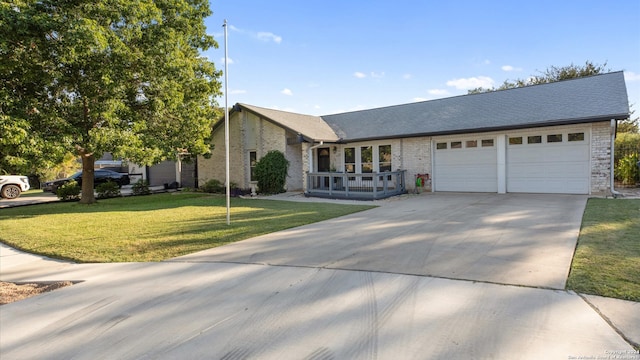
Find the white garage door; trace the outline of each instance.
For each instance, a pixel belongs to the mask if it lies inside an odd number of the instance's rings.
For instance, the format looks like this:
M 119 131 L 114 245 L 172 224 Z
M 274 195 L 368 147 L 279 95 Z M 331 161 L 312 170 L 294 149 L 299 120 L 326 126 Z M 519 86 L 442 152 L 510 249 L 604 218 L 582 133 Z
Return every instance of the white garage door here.
M 497 161 L 496 142 L 494 137 L 478 137 L 474 138 L 448 139 L 444 138 L 435 140 L 434 169 L 434 191 L 488 192 L 497 192 Z
M 507 141 L 507 164 L 506 169 L 507 183 L 507 192 L 548 193 L 589 194 L 590 163 L 589 150 L 589 130 L 568 130 L 561 131 L 548 130 L 543 132 L 532 132 L 509 134 Z

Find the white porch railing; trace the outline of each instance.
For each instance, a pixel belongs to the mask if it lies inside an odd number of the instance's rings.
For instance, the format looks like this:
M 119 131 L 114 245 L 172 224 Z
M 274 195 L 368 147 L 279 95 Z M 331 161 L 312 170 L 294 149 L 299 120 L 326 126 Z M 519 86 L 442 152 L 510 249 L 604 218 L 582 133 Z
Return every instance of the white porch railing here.
M 405 170 L 391 172 L 355 174 L 357 173 L 339 173 L 333 172 L 311 173 L 307 173 L 307 189 L 306 194 L 309 196 L 334 198 L 345 199 L 356 199 L 369 200 L 380 199 L 401 194 L 406 193 Z

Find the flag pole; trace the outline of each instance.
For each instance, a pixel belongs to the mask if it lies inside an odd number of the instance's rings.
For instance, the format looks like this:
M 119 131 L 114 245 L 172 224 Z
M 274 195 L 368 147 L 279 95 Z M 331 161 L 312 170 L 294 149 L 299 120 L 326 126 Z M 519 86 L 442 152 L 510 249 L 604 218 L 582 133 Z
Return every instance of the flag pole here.
M 223 24 L 224 30 L 224 45 L 225 57 L 224 72 L 225 78 L 224 82 L 225 104 L 224 108 L 225 112 L 225 150 L 226 154 L 225 158 L 226 174 L 226 213 L 227 225 L 230 225 L 230 180 L 229 143 L 229 122 L 228 99 L 228 65 L 227 34 L 227 20 L 225 19 Z

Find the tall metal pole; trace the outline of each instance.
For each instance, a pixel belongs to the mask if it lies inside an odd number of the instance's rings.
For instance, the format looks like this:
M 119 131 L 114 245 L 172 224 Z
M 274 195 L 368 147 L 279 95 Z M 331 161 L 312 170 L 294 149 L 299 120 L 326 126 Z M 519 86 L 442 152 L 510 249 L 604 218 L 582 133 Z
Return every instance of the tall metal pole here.
M 228 99 L 228 66 L 227 35 L 227 20 L 225 19 L 223 24 L 224 30 L 224 37 L 225 63 L 224 70 L 225 80 L 224 82 L 225 104 L 224 108 L 225 112 L 225 145 L 226 159 L 225 163 L 226 167 L 226 205 L 227 225 L 230 225 L 230 163 L 229 159 L 230 155 L 229 146 L 229 122 Z

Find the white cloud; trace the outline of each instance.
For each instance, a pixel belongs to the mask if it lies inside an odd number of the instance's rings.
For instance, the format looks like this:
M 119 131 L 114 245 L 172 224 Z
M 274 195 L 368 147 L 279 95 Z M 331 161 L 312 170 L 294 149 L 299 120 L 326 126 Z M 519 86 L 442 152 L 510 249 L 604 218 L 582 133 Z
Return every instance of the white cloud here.
M 287 88 L 286 88 L 282 90 L 281 93 L 282 94 L 290 96 L 294 95 L 293 94 L 291 90 Z
M 357 78 L 365 78 L 367 75 L 361 72 L 356 72 L 352 75 L 355 76 Z
M 640 81 L 640 74 L 629 71 L 624 71 L 624 75 L 625 81 L 630 81 L 628 82 L 635 81 Z
M 375 73 L 377 72 L 371 72 L 371 77 L 374 78 L 381 78 L 385 76 L 385 72 Z
M 236 32 L 243 34 L 247 34 L 262 41 L 268 42 L 272 41 L 278 44 L 282 43 L 282 37 L 277 35 L 270 32 L 255 32 L 248 30 L 238 28 L 232 25 L 229 25 L 229 29 Z
M 265 41 L 272 41 L 278 44 L 282 43 L 282 37 L 274 34 L 270 32 L 258 32 L 256 36 L 257 36 L 258 39 Z
M 417 97 L 412 99 L 414 102 L 421 102 L 429 100 L 427 98 Z
M 444 89 L 431 89 L 427 92 L 431 95 L 435 95 L 439 96 L 444 95 L 448 95 L 450 94 L 448 90 Z
M 248 92 L 246 90 L 236 89 L 237 90 L 232 90 L 228 93 L 233 94 L 244 94 Z
M 463 78 L 447 81 L 446 85 L 449 86 L 457 88 L 455 89 L 465 90 L 474 89 L 480 87 L 486 88 L 490 88 L 494 86 L 495 81 L 489 77 L 483 76 L 479 76 L 477 77 Z
M 501 67 L 502 70 L 506 72 L 519 71 L 517 72 L 522 71 L 522 68 L 517 68 L 510 65 L 505 65 Z
M 403 79 L 408 80 L 412 78 L 413 77 L 412 74 L 407 74 L 409 73 L 405 74 L 402 77 Z
M 234 63 L 233 59 L 229 58 L 227 58 L 227 64 L 234 64 Z M 224 64 L 225 60 L 224 56 L 223 58 L 220 59 L 220 64 Z

